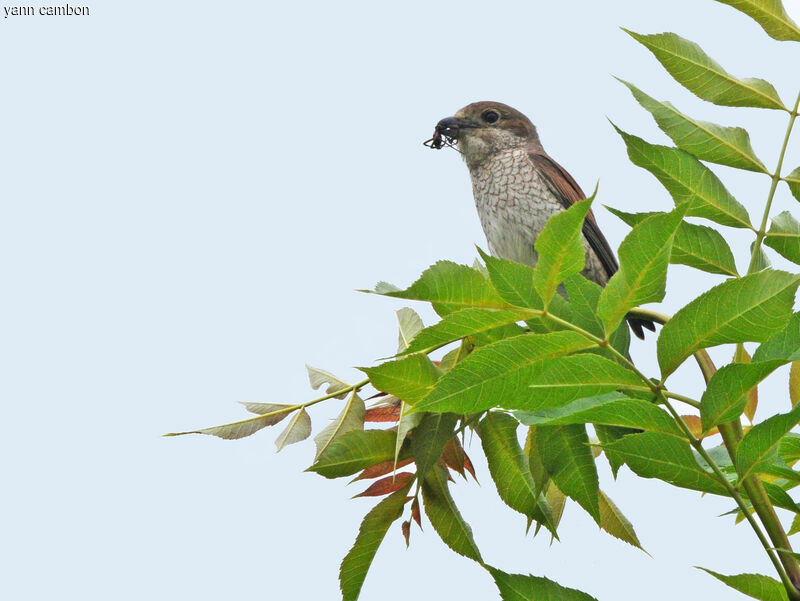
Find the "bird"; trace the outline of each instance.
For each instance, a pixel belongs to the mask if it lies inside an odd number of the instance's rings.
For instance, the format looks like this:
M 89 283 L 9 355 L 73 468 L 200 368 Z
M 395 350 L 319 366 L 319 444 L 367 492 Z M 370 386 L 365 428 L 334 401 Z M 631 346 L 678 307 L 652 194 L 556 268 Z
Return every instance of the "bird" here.
M 425 142 L 427 146 L 438 149 L 444 145 L 453 147 L 460 152 L 469 170 L 477 212 L 492 255 L 532 266 L 537 263 L 537 253 L 534 246 L 536 239 L 550 217 L 587 197 L 572 176 L 544 151 L 535 125 L 523 113 L 501 102 L 479 101 L 468 105 L 436 123 L 433 138 Z M 589 210 L 582 229 L 586 260 L 583 276 L 604 287 L 619 267 L 616 257 L 599 227 L 593 214 Z M 628 316 L 628 325 L 637 337 L 644 338 L 643 328 L 655 331 L 653 322 Z

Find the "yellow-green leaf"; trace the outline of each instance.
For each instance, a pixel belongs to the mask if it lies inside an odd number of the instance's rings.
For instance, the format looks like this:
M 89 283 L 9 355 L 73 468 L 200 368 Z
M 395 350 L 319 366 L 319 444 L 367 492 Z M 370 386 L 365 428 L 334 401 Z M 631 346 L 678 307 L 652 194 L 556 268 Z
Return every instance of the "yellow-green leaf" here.
M 538 258 L 534 273 L 534 286 L 547 307 L 558 286 L 570 275 L 579 273 L 585 267 L 585 252 L 582 233 L 583 224 L 594 196 L 579 202 L 551 217 L 534 243 Z
M 725 275 L 738 276 L 733 254 L 724 237 L 716 229 L 683 221 L 679 225 L 674 237 L 670 259 L 670 263 L 687 265 L 706 272 Z M 628 213 L 606 207 L 613 213 L 629 225 L 633 226 L 656 213 L 649 212 L 641 213 Z
M 800 224 L 788 211 L 784 211 L 771 219 L 771 224 L 764 242 L 765 245 L 773 249 L 787 259 L 797 264 L 800 264 Z
M 703 51 L 700 46 L 673 33 L 664 33 L 649 35 L 644 35 L 624 30 L 652 52 L 662 65 L 676 80 L 690 91 L 702 99 L 724 106 L 752 107 L 787 110 L 773 85 L 763 79 L 751 78 L 740 79 L 733 76 Z
M 740 127 L 727 127 L 694 119 L 682 113 L 672 103 L 658 101 L 640 90 L 632 84 L 623 80 L 619 80 L 630 89 L 637 101 L 652 114 L 658 125 L 673 141 L 678 147 L 690 153 L 699 159 L 733 167 L 767 174 L 767 169 L 757 157 L 751 145 L 748 132 Z
M 652 216 L 637 224 L 623 241 L 619 248 L 620 268 L 611 278 L 603 290 L 598 301 L 597 314 L 603 323 L 606 333 L 610 335 L 617 327 L 630 309 L 642 304 L 652 302 L 660 302 L 664 297 L 668 265 L 675 233 L 683 217 L 685 210 L 677 209 L 671 213 Z
M 600 527 L 608 533 L 617 538 L 640 549 L 644 550 L 641 545 L 639 540 L 631 523 L 622 513 L 609 497 L 601 490 L 599 491 L 600 511 Z
M 703 294 L 678 311 L 662 329 L 657 342 L 657 355 L 663 378 L 667 377 L 688 357 L 697 350 L 722 344 L 750 341 L 762 342 L 785 327 L 790 317 L 796 290 L 800 281 L 800 276 L 782 271 L 767 270 L 726 281 Z
M 658 179 L 671 195 L 676 206 L 688 206 L 686 215 L 705 218 L 730 227 L 751 228 L 749 216 L 745 208 L 737 201 L 713 172 L 693 155 L 681 149 L 651 144 L 642 139 L 625 132 L 615 127 L 625 142 L 630 160 L 636 165 L 648 170 Z
M 704 568 L 697 568 L 706 572 L 732 588 L 746 595 L 761 601 L 788 601 L 788 597 L 784 588 L 780 582 L 772 578 L 759 574 L 723 575 Z
M 776 40 L 785 41 L 800 41 L 800 28 L 789 16 L 780 0 L 716 0 L 735 8 L 746 14 L 759 23 L 766 33 Z
M 799 168 L 794 169 L 791 173 L 783 178 L 786 182 L 795 198 L 800 202 L 800 166 Z
M 792 407 L 796 406 L 800 397 L 800 361 L 793 361 L 791 365 L 789 379 L 789 393 Z

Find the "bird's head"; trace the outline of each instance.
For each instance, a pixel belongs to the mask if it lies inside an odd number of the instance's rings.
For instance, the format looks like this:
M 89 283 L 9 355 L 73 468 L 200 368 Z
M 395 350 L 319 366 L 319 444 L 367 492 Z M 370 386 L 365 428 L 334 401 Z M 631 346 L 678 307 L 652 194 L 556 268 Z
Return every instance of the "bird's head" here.
M 536 128 L 524 114 L 505 104 L 491 101 L 482 101 L 470 104 L 456 112 L 454 116 L 441 119 L 435 128 L 434 137 L 427 143 L 434 148 L 441 148 L 443 139 L 457 145 L 469 167 L 478 165 L 495 153 L 518 147 L 530 147 L 534 149 L 541 149 Z

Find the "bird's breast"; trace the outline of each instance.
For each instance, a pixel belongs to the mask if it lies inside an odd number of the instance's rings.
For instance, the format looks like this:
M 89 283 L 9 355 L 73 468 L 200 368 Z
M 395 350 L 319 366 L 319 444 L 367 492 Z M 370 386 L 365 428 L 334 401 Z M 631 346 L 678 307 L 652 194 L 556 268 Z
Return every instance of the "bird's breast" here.
M 492 254 L 508 259 L 533 265 L 537 261 L 533 243 L 549 218 L 563 208 L 547 186 L 544 180 L 532 164 L 525 149 L 513 149 L 506 152 L 496 154 L 470 170 L 477 211 Z

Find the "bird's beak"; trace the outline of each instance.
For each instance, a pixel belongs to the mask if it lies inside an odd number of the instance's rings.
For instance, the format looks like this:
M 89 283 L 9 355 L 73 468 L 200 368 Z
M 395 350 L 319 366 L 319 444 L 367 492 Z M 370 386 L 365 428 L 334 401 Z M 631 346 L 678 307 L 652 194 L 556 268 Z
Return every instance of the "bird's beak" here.
M 462 130 L 475 128 L 479 125 L 472 121 L 451 116 L 443 119 L 438 122 L 435 130 L 447 138 L 457 139 Z
M 444 146 L 453 147 L 458 142 L 459 134 L 465 130 L 479 127 L 478 123 L 469 120 L 458 118 L 453 116 L 442 119 L 437 124 L 434 131 L 433 137 L 422 144 L 433 149 L 440 149 Z

